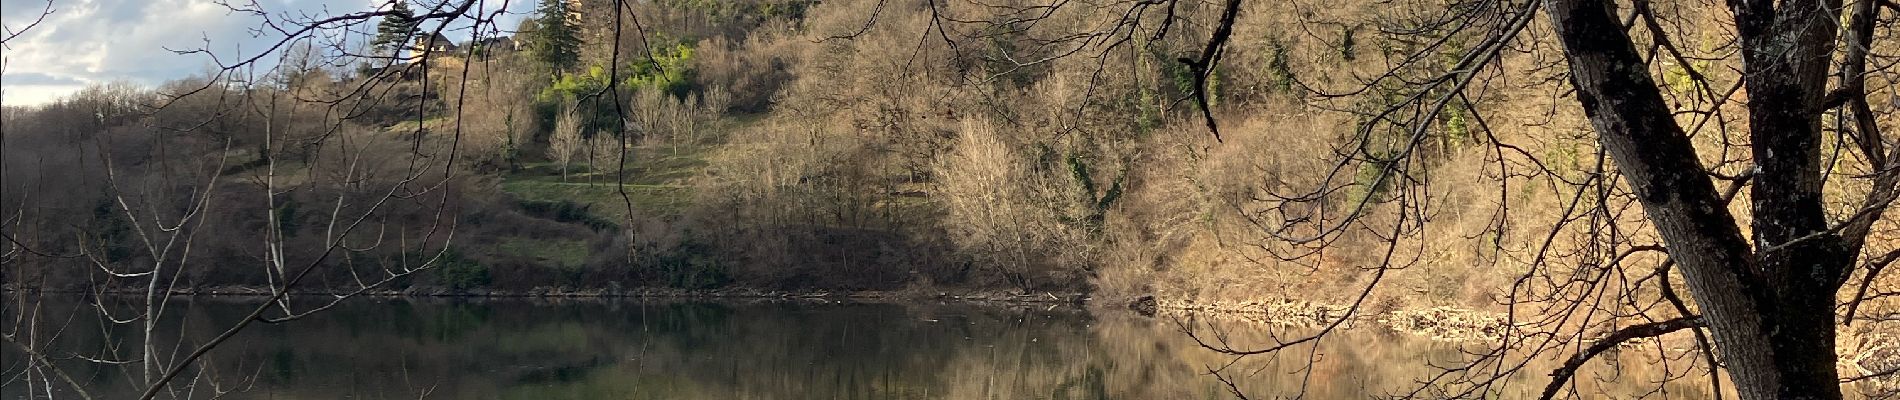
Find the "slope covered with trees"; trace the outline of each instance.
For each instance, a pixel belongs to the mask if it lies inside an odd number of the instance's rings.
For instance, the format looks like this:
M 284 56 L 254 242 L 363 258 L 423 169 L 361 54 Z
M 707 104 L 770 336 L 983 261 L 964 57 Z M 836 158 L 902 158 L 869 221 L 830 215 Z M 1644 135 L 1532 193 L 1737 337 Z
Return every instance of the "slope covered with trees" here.
M 154 88 L 103 85 L 50 105 L 5 110 L 6 283 L 15 288 L 161 291 L 226 286 L 345 292 L 375 290 L 544 292 L 668 288 L 1088 292 L 1103 300 L 1142 296 L 1205 303 L 1300 299 L 1344 309 L 1314 336 L 1255 347 L 1207 343 L 1218 352 L 1242 358 L 1320 339 L 1351 317 L 1426 306 L 1457 306 L 1507 313 L 1511 323 L 1479 361 L 1436 377 L 1477 395 L 1525 359 L 1572 353 L 1580 363 L 1601 352 L 1585 336 L 1629 340 L 1675 333 L 1703 351 L 1697 369 L 1727 365 L 1743 398 L 1840 398 L 1840 385 L 1894 374 L 1837 360 L 1892 336 L 1900 282 L 1882 271 L 1900 255 L 1887 209 L 1900 189 L 1887 134 L 1892 10 L 1875 1 L 1837 1 L 1814 8 L 1752 0 L 1730 6 L 1659 1 L 1121 2 L 1108 4 L 759 0 L 545 1 L 518 27 L 499 27 L 460 0 L 346 15 L 339 21 L 375 22 L 373 52 L 343 52 L 353 42 L 291 37 L 268 74 L 239 75 L 231 69 Z M 399 45 L 442 34 L 459 17 L 473 20 L 476 36 L 455 52 Z

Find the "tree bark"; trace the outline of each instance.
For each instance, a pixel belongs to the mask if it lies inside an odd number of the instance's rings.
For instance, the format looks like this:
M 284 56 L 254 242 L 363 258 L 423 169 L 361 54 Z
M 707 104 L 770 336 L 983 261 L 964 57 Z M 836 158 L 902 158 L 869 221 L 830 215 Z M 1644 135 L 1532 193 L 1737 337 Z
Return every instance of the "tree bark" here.
M 1822 198 L 1823 180 L 1821 122 L 1828 72 L 1839 23 L 1840 0 L 1810 2 L 1793 2 L 1776 7 L 1772 14 L 1738 11 L 1734 18 L 1770 28 L 1765 32 L 1742 32 L 1744 79 L 1749 91 L 1747 104 L 1753 158 L 1759 171 L 1751 193 L 1757 264 L 1772 296 L 1759 311 L 1763 314 L 1781 384 L 1775 396 L 1785 399 L 1841 399 L 1836 367 L 1834 309 L 1838 277 L 1847 272 L 1855 256 L 1840 235 L 1830 230 Z
M 1819 108 L 1833 28 L 1810 27 L 1796 22 L 1830 15 L 1822 10 L 1789 12 L 1770 22 L 1757 12 L 1773 10 L 1757 1 L 1733 5 L 1745 46 L 1798 46 L 1793 52 L 1758 51 L 1766 47 L 1745 50 L 1753 155 L 1760 168 L 1752 191 L 1755 243 L 1752 248 L 1701 166 L 1692 143 L 1677 123 L 1629 36 L 1615 18 L 1611 3 L 1601 0 L 1549 0 L 1546 10 L 1565 50 L 1578 98 L 1600 141 L 1630 185 L 1680 268 L 1714 335 L 1718 350 L 1742 399 L 1841 399 L 1834 353 L 1833 292 L 1828 285 L 1852 260 L 1837 235 L 1828 234 L 1820 196 Z M 1775 34 L 1788 26 L 1789 35 Z

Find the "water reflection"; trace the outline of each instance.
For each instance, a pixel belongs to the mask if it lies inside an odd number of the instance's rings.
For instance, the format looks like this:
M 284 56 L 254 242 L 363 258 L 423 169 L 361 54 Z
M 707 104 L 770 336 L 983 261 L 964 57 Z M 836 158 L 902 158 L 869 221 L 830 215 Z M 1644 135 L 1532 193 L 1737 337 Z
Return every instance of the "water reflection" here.
M 1171 321 L 1118 312 L 1090 312 L 1074 308 L 1008 307 L 930 304 L 690 303 L 630 300 L 559 302 L 516 300 L 472 301 L 365 299 L 289 324 L 255 326 L 212 354 L 196 397 L 206 397 L 212 382 L 234 392 L 226 398 L 651 399 L 1209 399 L 1234 397 L 1206 371 L 1229 361 L 1188 341 Z M 1268 398 L 1305 391 L 1310 399 L 1358 399 L 1409 389 L 1439 365 L 1464 357 L 1457 346 L 1374 329 L 1344 331 L 1321 347 L 1309 381 L 1304 373 L 1308 352 L 1258 357 L 1229 368 L 1252 398 Z M 165 324 L 166 344 L 183 332 L 187 344 L 208 339 L 249 310 L 249 302 L 230 299 L 183 300 Z M 73 307 L 76 325 L 49 348 L 68 353 L 97 354 L 109 344 L 136 340 L 130 327 L 103 333 L 74 299 L 47 303 L 49 308 Z M 142 378 L 137 369 L 70 361 L 61 365 L 101 398 L 131 397 Z M 1625 360 L 1622 375 L 1587 374 L 1585 391 L 1621 398 L 1656 389 L 1645 363 Z M 1549 378 L 1535 372 L 1521 374 L 1492 397 L 1528 397 Z M 1666 386 L 1672 397 L 1706 398 L 1707 382 L 1691 380 Z M 1228 326 L 1236 343 L 1268 341 L 1260 326 Z M 10 380 L 0 398 L 26 397 L 24 386 Z M 22 360 L 15 348 L 0 352 L 11 360 Z M 7 373 L 16 373 L 19 362 L 10 360 Z

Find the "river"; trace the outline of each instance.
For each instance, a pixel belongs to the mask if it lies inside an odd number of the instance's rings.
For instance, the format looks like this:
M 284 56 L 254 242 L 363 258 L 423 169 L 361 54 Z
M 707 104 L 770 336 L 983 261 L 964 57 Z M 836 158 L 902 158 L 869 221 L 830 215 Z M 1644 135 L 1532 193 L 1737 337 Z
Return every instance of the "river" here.
M 1182 333 L 1176 318 L 1147 317 L 1120 310 L 1089 310 L 1068 306 L 1008 306 L 924 303 L 903 304 L 763 301 L 703 302 L 641 300 L 477 300 L 364 298 L 292 323 L 254 325 L 211 353 L 203 368 L 192 369 L 172 396 L 209 399 L 216 391 L 228 391 L 224 398 L 255 399 L 1221 399 L 1236 397 L 1208 371 L 1227 365 L 1230 358 L 1207 350 Z M 1303 393 L 1310 399 L 1356 399 L 1409 392 L 1444 366 L 1468 358 L 1461 345 L 1368 327 L 1339 331 L 1310 354 L 1305 350 L 1251 357 L 1224 370 L 1250 398 L 1271 398 Z M 41 303 L 37 344 L 96 398 L 127 398 L 143 385 L 139 367 L 75 361 L 73 354 L 102 359 L 137 357 L 136 326 L 101 329 L 95 312 L 78 298 Z M 256 299 L 176 298 L 160 328 L 160 353 L 171 360 L 244 316 Z M 1658 389 L 1655 362 L 1617 357 L 1581 377 L 1579 390 L 1621 398 Z M 1216 322 L 1232 344 L 1255 347 L 1300 334 L 1241 322 Z M 23 384 L 24 355 L 14 346 L 3 349 L 5 382 L 0 398 L 24 398 L 29 388 L 44 397 L 45 384 Z M 1488 397 L 1519 398 L 1533 395 L 1547 380 L 1548 366 L 1534 365 L 1504 381 Z M 1706 398 L 1707 382 L 1693 377 L 1663 386 L 1670 398 Z M 9 303 L 9 323 L 31 312 Z M 69 396 L 75 391 L 55 381 L 53 394 Z

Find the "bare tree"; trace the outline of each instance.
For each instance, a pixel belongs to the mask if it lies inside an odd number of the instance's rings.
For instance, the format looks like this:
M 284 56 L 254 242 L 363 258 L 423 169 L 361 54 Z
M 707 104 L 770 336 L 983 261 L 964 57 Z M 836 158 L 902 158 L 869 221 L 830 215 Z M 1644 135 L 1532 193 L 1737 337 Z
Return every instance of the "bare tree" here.
M 1350 60 L 1357 30 L 1369 26 L 1388 41 L 1382 68 L 1366 74 L 1313 72 L 1332 77 L 1294 81 L 1317 110 L 1349 110 L 1340 103 L 1367 99 L 1376 106 L 1354 112 L 1364 121 L 1340 149 L 1331 173 L 1302 187 L 1264 186 L 1248 214 L 1270 240 L 1260 245 L 1286 262 L 1313 264 L 1342 242 L 1370 236 L 1386 242 L 1351 310 L 1316 333 L 1253 348 L 1209 339 L 1204 345 L 1237 357 L 1309 348 L 1356 315 L 1389 271 L 1419 264 L 1415 245 L 1430 221 L 1429 148 L 1447 112 L 1470 110 L 1504 193 L 1526 165 L 1531 176 L 1575 195 L 1543 243 L 1526 255 L 1531 268 L 1504 299 L 1512 311 L 1506 340 L 1474 361 L 1431 378 L 1430 382 L 1464 385 L 1441 396 L 1481 396 L 1535 359 L 1573 348 L 1544 395 L 1559 396 L 1580 365 L 1623 341 L 1694 331 L 1709 356 L 1706 368 L 1724 367 L 1743 399 L 1838 399 L 1844 384 L 1869 378 L 1839 376 L 1836 333 L 1857 321 L 1854 309 L 1871 298 L 1867 288 L 1900 254 L 1870 246 L 1869 238 L 1900 191 L 1890 136 L 1882 135 L 1888 103 L 1869 99 L 1892 82 L 1882 55 L 1894 9 L 1878 1 L 1787 2 L 1732 0 L 1720 7 L 1693 2 L 1571 0 L 1473 1 L 1391 3 L 1389 11 L 1353 24 L 1326 20 L 1321 5 L 1295 1 L 1279 10 L 1300 21 L 1303 34 L 1342 48 Z M 1107 62 L 1115 50 L 1185 31 L 1200 37 L 1201 49 L 1178 58 L 1192 73 L 1191 101 L 1216 139 L 1221 134 L 1209 82 L 1228 55 L 1241 14 L 1268 6 L 1233 0 L 1214 5 L 1165 0 L 1109 3 L 1030 2 L 971 9 L 954 2 L 929 2 L 925 36 L 966 52 L 1007 35 L 1027 36 L 1030 46 L 1001 50 L 1006 72 L 1080 55 Z M 1538 155 L 1501 140 L 1484 116 L 1487 89 L 1519 75 L 1565 85 L 1593 128 L 1597 159 L 1579 178 L 1554 170 Z M 862 28 L 849 28 L 833 39 L 852 40 L 880 22 L 875 9 Z M 1510 229 L 1508 199 L 1500 199 L 1494 233 Z M 1672 274 L 1685 281 L 1690 297 L 1675 296 Z M 1093 24 L 1062 25 L 1060 17 L 1075 13 Z M 1733 78 L 1713 77 L 1727 66 L 1740 70 Z M 1633 204 L 1648 218 L 1623 218 Z M 1711 44 L 1700 50 L 1678 44 L 1693 40 Z M 1682 74 L 1676 87 L 1656 76 Z M 1738 215 L 1729 202 L 1747 198 Z M 1594 345 L 1584 335 L 1602 331 Z
M 84 386 L 55 364 L 45 351 L 46 343 L 57 338 L 57 334 L 45 334 L 40 322 L 48 311 L 36 302 L 29 302 L 23 297 L 5 299 L 0 309 L 6 311 L 5 329 L 0 329 L 0 340 L 25 355 L 23 360 L 10 360 L 0 364 L 3 385 L 13 385 L 16 379 L 25 386 L 25 392 L 35 396 L 43 393 L 51 397 L 56 385 L 72 388 L 79 397 L 90 399 L 91 395 Z M 21 25 L 0 24 L 0 95 L 4 94 L 4 76 L 10 60 L 3 55 L 12 48 L 7 44 L 39 26 L 57 11 L 53 0 L 47 0 L 38 13 Z M 18 213 L 6 213 L 0 220 L 0 236 L 5 238 L 4 252 L 0 254 L 0 266 L 11 264 L 23 256 L 38 252 L 17 238 L 17 227 L 26 222 Z M 0 290 L 23 290 L 26 286 L 10 268 L 0 268 Z M 0 115 L 0 154 L 6 154 L 8 133 L 7 125 L 12 115 Z M 20 194 L 5 191 L 7 171 L 4 163 L 0 163 L 0 199 Z M 0 113 L 6 108 L 5 100 L 0 100 Z
M 1893 254 L 1863 254 L 1869 232 L 1894 199 L 1897 176 L 1887 164 L 1892 159 L 1867 101 L 1868 55 L 1878 10 L 1870 0 L 1847 8 L 1838 1 L 1813 3 L 1754 1 L 1729 1 L 1739 51 L 1749 153 L 1743 160 L 1752 165 L 1729 177 L 1702 163 L 1696 146 L 1650 72 L 1652 60 L 1672 51 L 1684 63 L 1648 2 L 1639 1 L 1621 11 L 1610 1 L 1492 3 L 1496 7 L 1509 6 L 1527 22 L 1531 11 L 1542 7 L 1557 41 L 1561 43 L 1575 95 L 1618 175 L 1648 216 L 1648 225 L 1662 239 L 1661 247 L 1631 246 L 1629 251 L 1658 251 L 1668 254 L 1660 273 L 1672 264 L 1686 279 L 1697 312 L 1666 321 L 1628 326 L 1606 336 L 1609 343 L 1708 325 L 1718 355 L 1743 399 L 1841 399 L 1835 329 L 1844 324 L 1842 310 L 1861 299 L 1838 300 L 1837 294 L 1856 272 L 1871 282 Z M 1822 188 L 1837 176 L 1822 169 L 1842 155 L 1826 153 L 1822 117 L 1845 106 L 1854 116 L 1836 132 L 1860 151 L 1869 171 L 1851 178 L 1869 181 L 1863 200 L 1830 211 Z M 1458 99 L 1481 63 L 1496 60 L 1481 47 L 1462 58 L 1472 62 L 1442 77 L 1457 86 L 1426 107 L 1433 112 Z M 1715 187 L 1716 179 L 1750 187 L 1746 225 L 1730 212 L 1729 197 Z M 1483 37 L 1495 47 L 1516 39 L 1517 29 L 1496 29 Z M 1652 40 L 1646 44 L 1631 37 L 1635 18 L 1644 20 Z M 1550 397 L 1576 367 L 1565 366 L 1544 396 Z M 1601 349 L 1579 353 L 1577 363 L 1599 353 Z M 1849 21 L 1850 30 L 1837 29 L 1837 21 Z M 1218 55 L 1218 35 L 1209 53 Z
M 584 143 L 587 139 L 583 138 L 580 131 L 581 118 L 573 106 L 570 106 L 557 117 L 556 125 L 549 138 L 548 151 L 548 157 L 559 163 L 561 176 L 563 183 L 567 180 L 569 169 L 575 156 L 581 155 Z M 588 161 L 591 167 L 591 156 Z
M 52 108 L 83 108 L 87 112 L 58 149 L 72 152 L 70 173 L 87 180 L 69 185 L 103 187 L 105 196 L 93 215 L 106 223 L 59 224 L 60 212 L 33 205 L 32 188 L 65 178 L 54 169 L 37 168 L 31 182 L 1 181 L 7 202 L 8 264 L 78 259 L 103 278 L 89 298 L 101 333 L 136 325 L 135 345 L 85 349 L 51 349 L 71 321 L 47 328 L 45 311 L 17 314 L 11 310 L 40 310 L 43 302 L 23 296 L 8 304 L 10 323 L 3 338 L 32 357 L 25 376 L 51 397 L 54 376 L 87 398 L 86 388 L 60 372 L 48 354 L 105 365 L 123 365 L 144 389 L 141 397 L 219 397 L 230 391 L 215 368 L 200 363 L 207 353 L 252 325 L 293 321 L 439 265 L 454 235 L 461 180 L 460 104 L 453 99 L 467 94 L 467 86 L 432 82 L 430 63 L 459 62 L 464 72 L 472 60 L 436 55 L 411 65 L 391 54 L 356 54 L 351 45 L 365 39 L 374 20 L 392 11 L 323 15 L 273 13 L 252 4 L 227 3 L 233 13 L 257 19 L 257 33 L 279 38 L 263 51 L 231 60 L 201 49 L 177 51 L 185 55 L 207 55 L 217 66 L 206 78 L 152 90 L 124 87 L 94 88 Z M 242 283 L 262 291 L 244 319 L 212 322 L 225 328 L 208 340 L 161 334 L 160 323 L 174 311 L 172 298 L 210 248 L 256 254 L 256 281 Z M 478 7 L 484 0 L 432 4 L 414 20 L 432 36 L 451 28 L 492 35 L 498 11 Z M 399 93 L 404 87 L 419 90 L 419 98 L 448 98 L 448 126 L 426 122 L 444 114 L 415 106 L 408 131 L 389 136 L 356 121 L 374 110 L 409 104 Z M 0 143 L 7 165 L 34 165 L 34 161 Z M 349 77 L 342 68 L 360 62 L 381 65 L 363 76 Z M 390 258 L 364 270 L 345 260 L 386 256 Z M 306 284 L 315 276 L 350 277 L 315 289 Z M 29 282 L 6 279 L 10 290 L 35 291 Z M 112 304 L 135 292 L 130 309 Z M 23 32 L 8 28 L 9 41 Z

